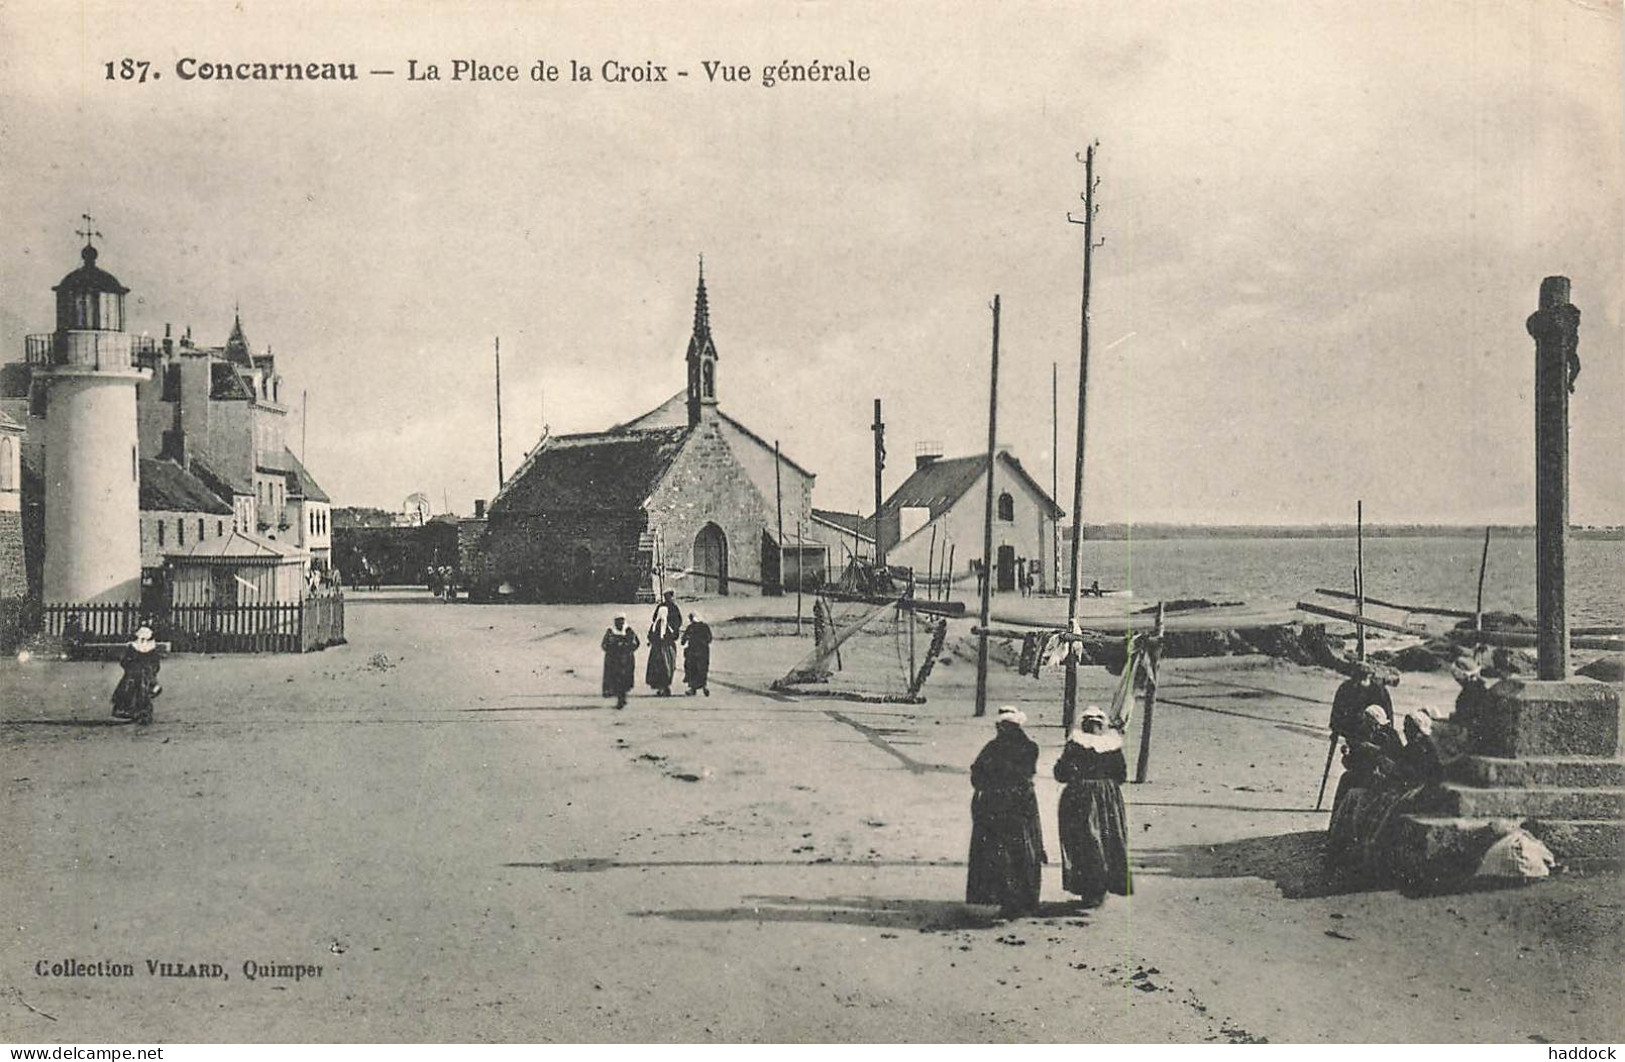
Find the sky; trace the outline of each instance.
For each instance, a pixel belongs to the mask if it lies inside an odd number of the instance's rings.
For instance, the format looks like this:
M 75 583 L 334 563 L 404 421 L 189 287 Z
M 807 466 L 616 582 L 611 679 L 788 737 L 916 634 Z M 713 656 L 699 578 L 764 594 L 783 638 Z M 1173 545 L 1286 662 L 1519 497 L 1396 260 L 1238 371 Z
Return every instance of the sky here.
M 338 504 L 396 508 L 414 491 L 464 514 L 497 489 L 492 345 L 502 337 L 504 456 L 510 473 L 542 434 L 598 430 L 651 408 L 682 388 L 698 255 L 704 254 L 723 408 L 818 475 L 815 505 L 866 512 L 872 505 L 871 403 L 883 400 L 893 490 L 926 440 L 957 456 L 986 448 L 992 297 L 1002 301 L 998 436 L 1046 486 L 1058 461 L 1059 501 L 1070 510 L 1080 331 L 1082 149 L 1098 140 L 1098 248 L 1094 253 L 1084 509 L 1085 522 L 1351 523 L 1358 498 L 1370 523 L 1525 523 L 1533 520 L 1533 343 L 1523 326 L 1545 275 L 1572 277 L 1583 367 L 1571 405 L 1571 519 L 1580 524 L 1625 524 L 1625 155 L 1620 4 L 1586 0 L 925 4 L 236 3 L 58 4 L 11 0 L 0 7 L 0 358 L 21 359 L 24 334 L 51 330 L 53 285 L 76 264 L 81 212 L 94 214 L 104 266 L 129 287 L 131 330 L 160 336 L 167 321 L 207 344 L 224 342 L 237 303 L 251 344 L 272 347 L 293 402 L 287 439 Z M 183 81 L 175 68 L 184 57 L 213 62 L 354 62 L 357 83 Z M 762 85 L 762 66 L 816 61 L 865 64 L 868 82 Z M 447 81 L 457 58 L 520 67 L 517 84 Z M 608 61 L 666 66 L 664 84 L 604 83 Z M 107 80 L 106 62 L 145 58 L 157 81 Z M 709 83 L 704 61 L 750 65 L 751 83 Z M 440 67 L 441 82 L 404 80 L 410 59 Z M 529 80 L 538 59 L 567 68 L 556 83 Z M 1059 453 L 1052 453 L 1052 365 L 1059 383 Z M 592 84 L 567 80 L 572 58 L 595 71 Z

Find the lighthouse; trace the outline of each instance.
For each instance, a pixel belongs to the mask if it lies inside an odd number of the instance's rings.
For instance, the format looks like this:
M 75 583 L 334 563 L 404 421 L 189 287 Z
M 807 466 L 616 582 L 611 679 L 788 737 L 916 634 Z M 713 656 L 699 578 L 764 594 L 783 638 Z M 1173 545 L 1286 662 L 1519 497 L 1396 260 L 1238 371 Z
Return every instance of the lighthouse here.
M 135 344 L 125 330 L 124 297 L 129 291 L 99 265 L 88 216 L 81 265 L 56 285 L 56 331 L 27 338 L 27 359 L 43 392 L 45 409 L 43 598 L 46 603 L 118 603 L 139 601 L 141 590 L 137 384 L 150 376 L 140 363 L 151 342 Z

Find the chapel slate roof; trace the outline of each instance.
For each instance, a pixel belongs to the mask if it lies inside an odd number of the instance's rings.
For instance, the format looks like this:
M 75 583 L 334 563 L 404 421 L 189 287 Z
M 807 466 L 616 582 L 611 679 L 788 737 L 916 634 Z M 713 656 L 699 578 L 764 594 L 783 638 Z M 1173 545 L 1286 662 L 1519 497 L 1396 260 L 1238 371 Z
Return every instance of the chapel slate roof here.
M 490 507 L 490 513 L 608 513 L 637 511 L 656 488 L 687 440 L 691 430 L 685 426 L 638 431 L 589 433 L 551 437 L 502 490 Z
M 167 460 L 141 459 L 139 463 L 139 506 L 142 511 L 201 513 L 230 516 L 234 511 L 198 478 L 179 465 Z
M 986 467 L 986 457 L 981 455 L 967 457 L 941 458 L 916 469 L 893 493 L 883 506 L 883 511 L 894 511 L 904 507 L 929 508 L 932 519 L 951 506 L 979 480 Z M 1061 509 L 1024 469 L 1019 460 L 1007 452 L 1001 451 L 998 456 L 1049 508 L 1054 519 L 1064 515 Z

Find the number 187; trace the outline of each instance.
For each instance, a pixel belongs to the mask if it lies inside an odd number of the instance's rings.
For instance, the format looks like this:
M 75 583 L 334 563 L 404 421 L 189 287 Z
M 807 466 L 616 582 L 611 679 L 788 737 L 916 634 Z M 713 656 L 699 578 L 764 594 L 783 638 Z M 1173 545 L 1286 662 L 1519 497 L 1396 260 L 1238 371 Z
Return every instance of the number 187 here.
M 118 61 L 109 61 L 105 63 L 106 80 L 132 80 L 143 84 L 148 80 L 151 63 L 142 59 L 141 61 L 126 58 Z M 155 81 L 158 76 L 155 72 L 150 75 Z

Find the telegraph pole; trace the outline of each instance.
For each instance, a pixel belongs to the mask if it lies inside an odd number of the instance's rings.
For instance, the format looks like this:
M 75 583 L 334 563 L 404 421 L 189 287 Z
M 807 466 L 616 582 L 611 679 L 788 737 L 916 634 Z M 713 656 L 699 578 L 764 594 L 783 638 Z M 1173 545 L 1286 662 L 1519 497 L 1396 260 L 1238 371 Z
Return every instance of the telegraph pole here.
M 499 479 L 498 486 L 499 493 L 505 481 L 503 457 L 502 418 L 501 393 L 500 357 L 500 337 L 496 337 L 495 342 L 495 358 L 497 459 Z
M 983 551 L 978 646 L 975 716 L 980 717 L 986 715 L 988 663 L 988 638 L 987 631 L 990 615 L 992 576 L 994 481 L 997 446 L 996 418 L 997 414 L 1000 299 L 996 294 L 992 306 L 992 344 L 988 439 L 985 476 L 987 480 L 984 517 L 984 547 Z
M 784 537 L 782 503 L 782 481 L 781 470 L 782 466 L 779 441 L 775 440 L 774 446 L 775 460 L 775 481 L 779 569 L 774 590 L 776 594 L 782 595 L 784 578 L 783 565 L 785 541 Z M 798 631 L 799 629 L 799 607 L 798 609 Z
M 875 563 L 877 568 L 883 568 L 885 564 L 885 552 L 883 547 L 880 523 L 880 513 L 883 502 L 882 472 L 885 464 L 885 448 L 884 437 L 885 427 L 882 417 L 881 399 L 877 398 L 874 401 L 874 420 L 871 429 L 874 434 L 874 513 Z
M 1051 461 L 1052 469 L 1051 500 L 1058 499 L 1058 363 L 1052 361 L 1052 440 Z M 1048 575 L 1051 587 L 1055 590 L 1059 590 L 1060 550 L 1060 526 L 1058 520 L 1052 520 L 1052 550 Z
M 1080 358 L 1072 519 L 1073 533 L 1070 554 L 1071 571 L 1068 610 L 1068 630 L 1074 626 L 1078 612 L 1081 586 L 1081 550 L 1083 519 L 1083 501 L 1090 311 L 1090 294 L 1092 274 L 1092 251 L 1097 245 L 1094 235 L 1094 223 L 1098 208 L 1095 195 L 1098 183 L 1093 169 L 1097 143 L 1091 143 L 1080 160 L 1085 165 L 1085 189 L 1081 195 L 1084 205 L 1083 217 L 1067 214 L 1068 222 L 1084 225 L 1080 339 Z M 1077 674 L 1079 646 L 1074 642 L 1067 651 L 1063 708 L 1063 730 L 1069 734 L 1075 722 L 1077 706 Z

